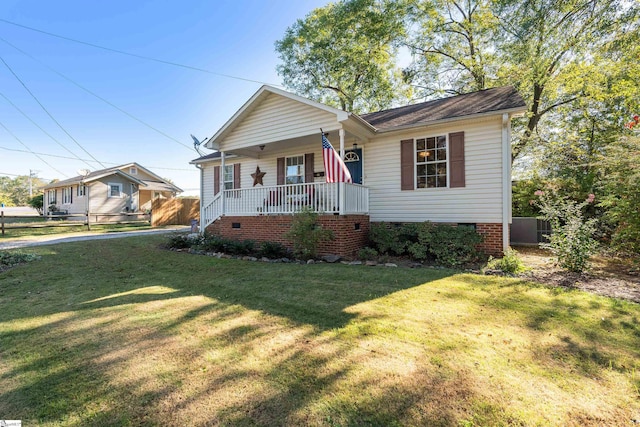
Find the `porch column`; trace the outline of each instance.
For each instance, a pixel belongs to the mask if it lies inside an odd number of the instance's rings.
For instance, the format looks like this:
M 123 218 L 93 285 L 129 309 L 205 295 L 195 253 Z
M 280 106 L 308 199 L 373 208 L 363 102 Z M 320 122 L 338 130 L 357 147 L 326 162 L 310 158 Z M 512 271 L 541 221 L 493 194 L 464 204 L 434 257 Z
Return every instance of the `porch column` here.
M 345 204 L 346 200 L 345 195 L 345 183 L 340 181 L 339 186 L 339 215 L 344 215 L 345 211 Z M 340 147 L 340 158 L 344 160 L 345 149 L 344 147 L 345 143 L 344 138 L 345 140 L 345 133 L 344 129 L 339 129 Z
M 502 248 L 504 253 L 508 249 L 510 244 L 509 225 L 511 222 L 511 194 L 512 190 L 511 183 L 511 154 L 510 131 L 510 118 L 509 114 L 505 113 L 502 116 L 502 203 Z
M 219 192 L 220 190 L 221 204 L 221 214 L 224 215 L 225 211 L 225 196 L 224 189 L 225 191 L 224 179 L 225 161 L 226 157 L 226 153 L 223 151 L 221 151 L 221 157 L 220 178 L 219 176 L 220 182 L 220 187 Z

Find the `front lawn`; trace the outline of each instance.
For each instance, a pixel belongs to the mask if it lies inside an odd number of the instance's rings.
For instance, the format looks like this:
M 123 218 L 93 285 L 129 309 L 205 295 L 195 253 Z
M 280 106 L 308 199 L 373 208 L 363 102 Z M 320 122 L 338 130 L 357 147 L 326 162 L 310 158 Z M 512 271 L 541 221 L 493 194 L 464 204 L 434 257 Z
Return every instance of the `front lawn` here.
M 458 273 L 450 270 L 328 265 L 271 264 L 192 255 L 158 248 L 165 239 L 159 235 L 63 244 L 28 250 L 43 257 L 0 274 L 0 419 L 23 419 L 23 425 L 389 425 L 626 425 L 640 418 L 640 305 L 560 288 L 549 289 L 518 280 Z

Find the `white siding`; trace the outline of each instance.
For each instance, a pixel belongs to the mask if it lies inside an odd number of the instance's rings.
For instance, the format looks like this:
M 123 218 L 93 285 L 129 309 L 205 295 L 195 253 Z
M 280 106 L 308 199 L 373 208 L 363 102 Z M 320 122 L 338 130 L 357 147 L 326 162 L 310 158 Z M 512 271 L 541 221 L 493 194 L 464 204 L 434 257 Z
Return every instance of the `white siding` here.
M 365 174 L 365 183 L 370 189 L 370 215 L 372 221 L 410 222 L 429 221 L 437 222 L 492 223 L 502 222 L 501 122 L 499 117 L 489 119 L 463 122 L 399 134 L 391 136 L 381 136 L 372 140 L 366 145 Z M 405 139 L 447 134 L 461 131 L 465 131 L 465 162 L 466 188 L 444 188 L 418 189 L 411 191 L 400 191 L 400 141 Z
M 274 94 L 270 94 L 229 133 L 220 144 L 222 151 L 231 151 L 235 149 L 269 143 L 319 133 L 319 128 L 332 131 L 338 127 L 335 115 L 299 102 Z
M 370 190 L 370 216 L 372 221 L 409 222 L 431 221 L 435 222 L 494 223 L 502 222 L 501 116 L 488 118 L 431 127 L 426 130 L 416 130 L 378 136 L 363 144 L 364 183 Z M 441 188 L 400 191 L 400 140 L 447 134 L 460 131 L 465 131 L 465 164 L 466 188 Z M 321 147 L 319 143 L 301 145 L 273 154 L 266 154 L 260 159 L 227 157 L 226 165 L 241 163 L 241 188 L 253 188 L 252 174 L 258 165 L 266 174 L 263 179 L 264 186 L 276 185 L 277 177 L 276 164 L 278 158 L 314 152 L 314 171 L 324 171 Z M 214 165 L 220 165 L 220 161 L 203 164 L 204 174 L 201 202 L 205 205 L 213 199 Z M 317 177 L 316 182 L 324 182 L 324 177 Z

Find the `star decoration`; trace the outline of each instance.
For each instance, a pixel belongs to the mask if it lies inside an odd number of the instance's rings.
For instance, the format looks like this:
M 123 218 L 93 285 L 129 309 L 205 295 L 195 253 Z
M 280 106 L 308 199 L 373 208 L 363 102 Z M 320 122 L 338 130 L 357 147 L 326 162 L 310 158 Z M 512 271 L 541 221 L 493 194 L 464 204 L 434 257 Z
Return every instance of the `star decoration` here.
M 261 172 L 259 166 L 257 166 L 256 171 L 256 172 L 251 174 L 251 175 L 253 179 L 253 186 L 256 186 L 257 184 L 264 185 L 263 182 L 263 178 L 266 173 L 267 172 Z

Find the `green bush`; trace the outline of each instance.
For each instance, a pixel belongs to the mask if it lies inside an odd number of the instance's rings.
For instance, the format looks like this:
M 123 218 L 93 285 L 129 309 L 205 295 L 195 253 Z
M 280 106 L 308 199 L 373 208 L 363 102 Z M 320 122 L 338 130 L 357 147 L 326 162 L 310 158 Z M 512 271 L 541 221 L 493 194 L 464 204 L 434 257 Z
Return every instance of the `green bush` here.
M 294 214 L 290 230 L 285 234 L 285 238 L 289 239 L 293 245 L 293 250 L 294 254 L 302 259 L 312 259 L 316 257 L 319 244 L 324 241 L 333 240 L 334 236 L 332 231 L 323 229 L 318 223 L 318 214 L 309 209 L 304 209 Z
M 198 244 L 200 238 L 191 238 L 186 235 L 182 234 L 175 234 L 177 235 L 172 235 L 168 237 L 168 242 L 166 243 L 166 247 L 172 249 L 183 249 L 190 248 Z
M 454 226 L 443 224 L 424 223 L 420 228 L 418 234 L 418 243 L 426 247 L 427 254 L 431 255 L 437 264 L 452 267 L 458 266 L 476 261 L 480 258 L 480 253 L 475 247 L 484 240 L 472 227 Z
M 358 253 L 358 259 L 364 261 L 372 260 L 376 258 L 378 256 L 378 252 L 376 249 L 369 247 L 363 247 Z
M 201 240 L 194 248 L 207 252 L 226 252 L 229 241 L 217 235 L 205 234 Z
M 383 223 L 373 223 L 370 228 L 369 239 L 373 246 L 379 253 L 399 256 L 406 255 L 409 247 L 413 243 L 417 242 L 417 235 L 420 224 L 409 223 L 396 226 Z
M 43 215 L 43 194 L 41 194 L 31 198 L 28 202 L 29 205 L 37 211 L 39 215 Z
M 578 203 L 565 196 L 561 196 L 554 188 L 549 187 L 547 190 L 534 193 L 539 197 L 537 202 L 545 220 L 550 221 L 553 232 L 549 237 L 549 243 L 541 243 L 540 246 L 550 250 L 556 258 L 559 265 L 564 269 L 575 272 L 581 272 L 589 268 L 589 257 L 597 251 L 597 243 L 593 237 L 596 230 L 596 218 L 585 219 L 584 214 L 585 207 L 594 202 L 595 196 L 591 193 L 584 202 Z
M 289 251 L 282 243 L 265 241 L 266 242 L 262 242 L 258 255 L 271 259 L 275 259 L 289 257 Z
M 487 264 L 487 268 L 494 270 L 499 270 L 505 273 L 510 274 L 517 274 L 523 272 L 527 270 L 527 268 L 521 260 L 517 251 L 510 248 L 504 253 L 504 257 L 496 259 L 490 259 Z
M 255 241 L 251 240 L 238 241 L 232 240 L 225 240 L 225 252 L 232 255 L 251 255 L 256 252 L 255 245 L 256 247 Z
M 33 261 L 37 260 L 41 258 L 40 256 L 35 254 L 25 253 L 18 251 L 0 251 L 0 267 L 10 267 L 15 266 L 19 264 Z
M 479 258 L 480 253 L 475 247 L 482 242 L 482 237 L 472 228 L 460 226 L 456 227 L 444 224 L 435 224 L 428 222 L 422 223 L 410 223 L 396 227 L 385 224 L 372 224 L 369 238 L 379 253 L 384 254 L 407 255 L 416 261 L 432 260 L 441 265 L 452 267 L 475 261 Z

